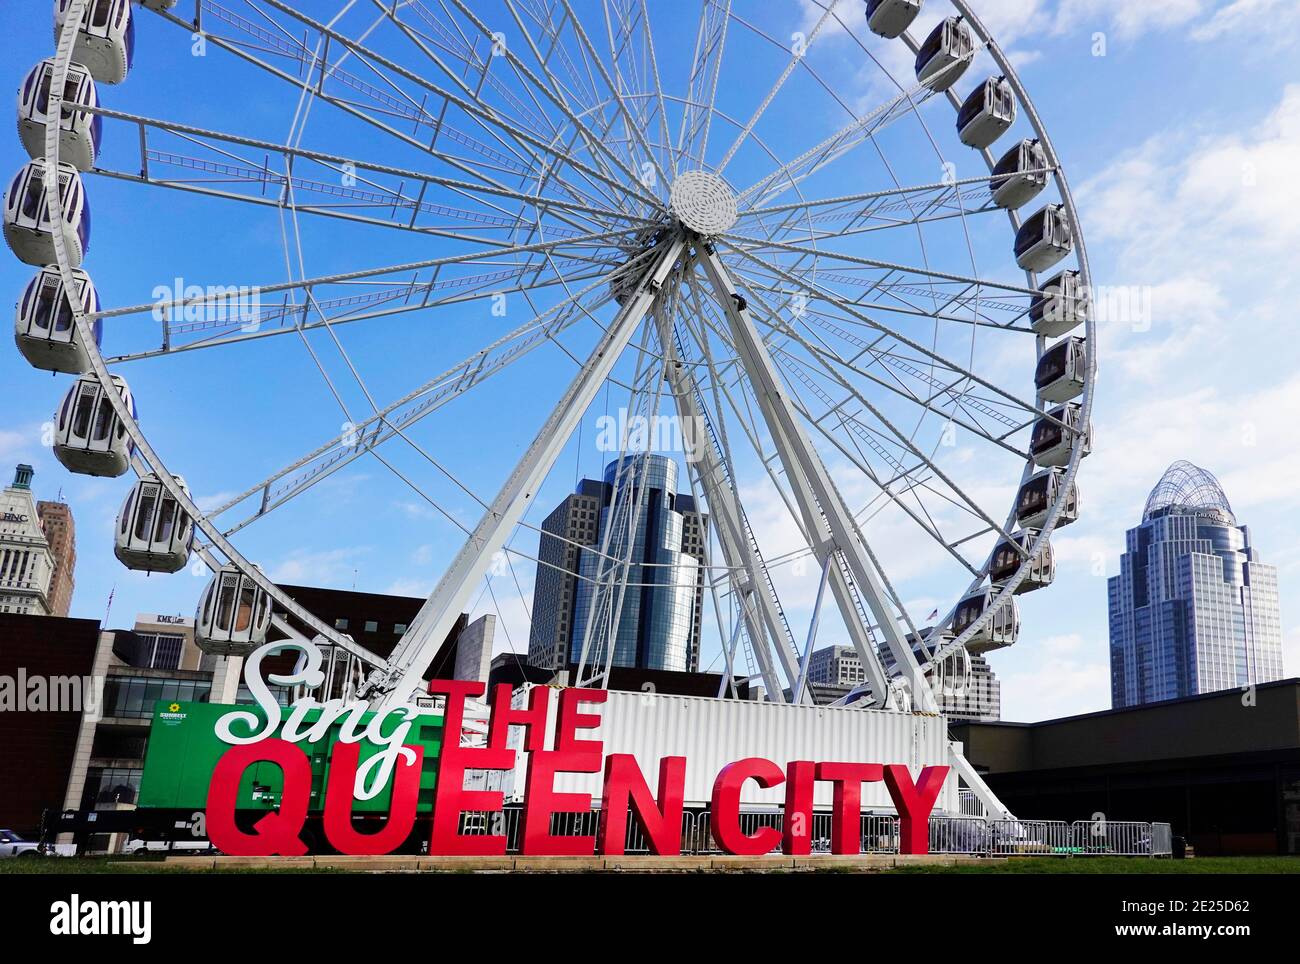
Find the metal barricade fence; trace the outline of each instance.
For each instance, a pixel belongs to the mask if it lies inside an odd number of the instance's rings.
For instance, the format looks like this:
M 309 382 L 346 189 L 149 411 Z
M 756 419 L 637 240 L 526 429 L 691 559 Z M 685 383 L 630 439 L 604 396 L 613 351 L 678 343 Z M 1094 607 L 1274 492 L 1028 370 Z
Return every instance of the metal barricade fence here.
M 1071 838 L 1071 825 L 1063 821 L 1003 819 L 990 821 L 990 837 L 988 854 L 993 855 L 1065 855 L 1069 853 Z
M 1064 821 L 999 819 L 953 814 L 932 814 L 929 823 L 929 851 L 936 854 L 993 856 L 1076 856 L 1099 855 L 1165 857 L 1172 855 L 1172 831 L 1169 823 L 1097 820 Z M 461 814 L 460 833 L 467 835 L 505 835 L 507 853 L 518 854 L 522 840 L 522 808 L 509 806 L 502 811 Z M 889 854 L 899 852 L 898 817 L 887 814 L 863 813 L 860 821 L 860 854 Z M 717 855 L 723 852 L 712 835 L 709 810 L 684 812 L 680 839 L 682 855 Z M 580 813 L 557 813 L 550 816 L 550 833 L 559 836 L 596 836 L 599 824 L 599 810 Z M 778 811 L 741 811 L 740 830 L 748 836 L 763 827 L 782 828 L 783 814 Z M 812 853 L 831 853 L 832 813 L 817 812 L 812 815 Z M 628 819 L 624 847 L 625 854 L 650 854 L 650 847 L 636 819 Z
M 1155 856 L 1153 845 L 1153 824 L 1148 822 L 1126 821 L 1115 821 L 1098 818 L 1094 820 L 1080 820 L 1072 824 L 1071 845 L 1078 853 L 1123 856 Z
M 1152 856 L 1164 856 L 1173 857 L 1173 837 L 1171 824 L 1164 822 L 1153 822 L 1151 826 L 1152 830 Z

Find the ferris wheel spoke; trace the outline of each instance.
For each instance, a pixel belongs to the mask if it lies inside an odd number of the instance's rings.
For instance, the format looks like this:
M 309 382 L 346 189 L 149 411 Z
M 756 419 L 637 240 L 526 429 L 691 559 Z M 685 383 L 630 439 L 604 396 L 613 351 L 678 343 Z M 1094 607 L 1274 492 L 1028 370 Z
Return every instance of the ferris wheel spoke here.
M 1012 537 L 987 512 L 938 466 L 870 400 L 842 374 L 830 367 L 822 365 L 821 370 L 839 385 L 841 389 L 851 394 L 872 416 L 881 425 L 914 457 L 925 463 L 928 469 L 967 505 L 970 511 L 1010 542 Z M 775 320 L 785 334 L 798 344 L 815 359 L 817 354 L 813 346 L 796 331 L 775 316 Z
M 571 156 L 567 156 L 544 140 L 498 116 L 491 110 L 434 83 L 336 30 L 279 0 L 260 0 L 260 2 L 294 18 L 319 36 L 361 58 L 376 69 L 380 67 L 391 74 L 398 76 L 454 106 L 467 115 L 507 136 L 520 145 L 528 144 L 555 160 L 624 192 L 639 190 L 639 184 L 621 182 L 598 171 Z M 524 164 L 519 171 L 525 175 L 537 173 Z
M 653 81 L 653 90 L 657 101 L 662 141 L 660 145 L 661 154 L 670 166 L 674 180 L 679 172 L 679 159 L 674 147 L 670 130 L 667 103 L 659 67 L 652 27 L 646 0 L 640 0 L 640 17 L 645 35 L 646 53 L 648 62 L 647 68 Z
M 490 62 L 479 53 L 478 48 L 449 16 L 446 24 L 420 0 L 405 0 L 399 5 L 371 0 L 392 20 L 398 23 L 429 45 L 440 49 L 460 62 L 466 70 L 475 72 L 480 80 L 479 97 L 483 87 L 490 89 L 513 111 L 512 120 L 534 130 L 545 130 L 552 135 L 557 132 L 551 118 L 527 89 L 532 105 L 527 104 L 506 84 L 489 71 Z M 412 12 L 425 25 L 422 29 L 401 18 L 398 13 Z
M 957 561 L 972 576 L 978 578 L 981 571 L 957 550 L 953 541 L 945 537 L 936 522 L 922 504 L 917 510 L 909 506 L 887 481 L 881 479 L 862 450 L 859 441 L 871 447 L 870 439 L 860 425 L 853 423 L 843 413 L 833 412 L 843 433 L 851 438 L 852 448 L 825 425 L 825 418 L 814 416 L 799 397 L 794 396 L 794 404 L 807 421 L 846 459 L 871 479 L 880 493 L 891 503 L 896 506 L 938 545 Z M 915 490 L 921 483 L 904 485 L 903 491 L 916 497 Z
M 857 308 L 1020 334 L 1036 335 L 1032 328 L 1015 324 L 1026 314 L 1028 306 L 966 294 L 973 286 L 963 286 L 964 290 L 955 294 L 933 285 L 922 286 L 902 281 L 891 281 L 892 273 L 887 272 L 875 278 L 861 277 L 852 274 L 799 268 L 787 268 L 790 274 L 800 279 L 797 289 L 768 271 L 749 263 L 733 266 L 753 287 L 789 302 L 791 298 L 803 296 L 796 304 L 799 312 L 856 326 L 861 326 L 860 320 L 844 315 L 841 305 L 848 303 Z M 827 291 L 812 290 L 803 281 L 810 274 L 827 285 Z M 1010 316 L 1005 322 L 985 316 L 994 311 L 1003 312 Z M 969 318 L 946 310 L 949 306 L 972 311 Z M 926 308 L 919 304 L 918 300 L 928 300 L 938 307 Z M 810 302 L 822 303 L 826 309 L 820 310 L 808 306 Z M 846 290 L 842 293 L 830 288 L 831 284 Z
M 216 141 L 255 149 L 289 158 L 319 163 L 336 175 L 355 175 L 358 170 L 394 176 L 425 188 L 441 188 L 458 197 L 469 200 L 501 215 L 510 214 L 506 209 L 494 203 L 495 198 L 517 201 L 535 208 L 542 214 L 550 210 L 646 224 L 652 222 L 617 209 L 597 206 L 494 184 L 461 180 L 379 162 L 364 158 L 340 155 L 267 141 L 223 131 L 201 128 L 166 120 L 145 117 L 99 106 L 88 108 L 88 112 L 143 129 L 141 139 L 146 143 L 150 131 L 172 134 L 191 144 L 195 144 L 232 160 L 262 168 L 271 176 L 271 166 L 242 158 L 205 141 Z M 141 160 L 145 167 L 152 158 L 147 153 Z
M 367 161 L 355 160 L 211 131 L 189 130 L 179 125 L 110 113 L 142 128 L 166 131 L 209 153 L 209 158 L 150 148 L 142 134 L 142 161 L 138 173 L 99 167 L 95 173 L 130 182 L 271 207 L 286 207 L 300 193 L 322 198 L 317 202 L 292 204 L 300 212 L 499 247 L 510 245 L 509 234 L 527 230 L 571 238 L 617 222 L 645 226 L 640 220 L 618 212 L 530 194 L 428 175 Z M 200 138 L 253 147 L 266 151 L 264 160 L 248 159 Z M 430 188 L 447 190 L 455 199 L 476 204 L 477 209 L 431 199 Z M 384 184 L 364 170 L 402 179 L 395 185 Z M 522 209 L 516 214 L 496 200 L 519 200 Z M 307 164 L 319 165 L 321 177 L 310 177 L 301 173 Z M 374 217 L 360 212 L 376 210 L 391 211 L 389 218 Z M 165 176 L 159 169 L 178 168 L 178 176 Z M 554 222 L 561 218 L 570 223 L 581 223 L 581 229 Z M 278 168 L 270 162 L 273 152 L 283 162 Z M 502 238 L 473 232 L 500 231 Z M 438 220 L 435 224 L 421 223 L 421 218 Z
M 228 534 L 233 534 L 309 489 L 320 481 L 364 455 L 514 363 L 538 347 L 554 340 L 558 335 L 581 319 L 580 300 L 603 287 L 603 279 L 567 298 L 486 347 L 470 355 L 407 394 L 231 498 L 208 514 L 213 519 L 257 496 L 258 508 L 229 528 Z M 600 291 L 586 310 L 593 310 L 610 301 L 609 291 Z
M 737 152 L 742 146 L 786 82 L 800 64 L 803 55 L 789 49 L 790 60 L 759 103 L 756 109 L 725 153 L 716 168 L 716 173 L 721 175 Z M 821 14 L 805 42 L 805 52 L 811 48 L 830 17 L 831 10 L 828 8 Z M 744 200 L 747 194 L 742 192 L 739 200 Z M 729 12 L 730 16 L 740 20 L 733 12 Z
M 877 347 L 888 335 L 881 332 L 869 341 L 845 328 L 843 324 L 858 325 L 854 319 L 834 315 L 801 305 L 795 314 L 797 322 L 806 328 L 821 344 L 820 353 L 858 374 L 867 374 L 859 366 L 860 359 L 869 356 L 874 364 L 878 362 L 925 384 L 931 395 L 927 398 L 916 397 L 919 403 L 926 404 L 941 397 L 961 409 L 969 408 L 1001 424 L 1000 440 L 1026 426 L 1026 422 L 1015 419 L 998 408 L 996 400 L 984 399 L 965 389 L 958 390 L 958 384 L 966 381 L 964 370 L 954 371 L 955 381 L 949 385 L 924 370 L 927 366 L 933 372 L 937 366 L 934 360 L 909 357 L 893 350 L 893 346 Z M 787 296 L 788 290 L 759 283 L 746 272 L 738 271 L 737 276 L 743 279 L 748 290 Z M 811 331 L 815 325 L 851 347 L 851 355 L 847 358 L 827 344 L 819 333 Z
M 867 380 L 887 391 L 958 426 L 1024 460 L 1028 460 L 1029 454 L 1005 442 L 1006 435 L 996 435 L 979 424 L 968 408 L 979 405 L 979 410 L 992 415 L 1002 422 L 1004 430 L 1008 424 L 1015 429 L 1025 427 L 953 385 L 947 385 L 916 367 L 914 361 L 872 346 L 862 348 L 862 352 L 870 355 L 874 364 L 880 364 L 893 381 L 873 373 L 858 363 L 849 361 L 826 346 L 809 344 L 812 357 L 821 365 L 843 369 Z M 897 373 L 901 371 L 908 376 L 923 383 L 932 393 L 928 396 L 916 393 Z M 935 402 L 941 398 L 950 408 L 939 407 Z M 842 399 L 835 407 L 842 406 L 847 399 Z M 769 321 L 774 330 L 780 329 Z
M 378 0 L 372 0 L 404 35 L 468 97 L 481 101 L 481 87 L 477 89 L 449 67 L 427 43 L 404 21 L 397 15 L 397 6 L 386 6 Z M 536 152 L 525 145 L 523 149 L 530 169 L 550 171 L 555 165 L 554 158 L 546 161 Z M 608 203 L 618 204 L 617 197 L 608 193 L 609 185 L 593 181 L 584 175 L 584 182 Z M 549 135 L 552 141 L 556 140 L 559 132 L 549 119 L 545 125 L 530 125 L 527 120 L 522 120 L 525 127 L 538 130 Z M 476 59 L 480 85 L 490 76 L 490 64 L 492 59 L 498 59 L 495 54 L 488 60 Z M 509 65 L 525 90 L 532 94 L 532 85 L 523 75 L 517 62 L 511 61 Z M 579 192 L 560 178 L 558 182 L 573 196 L 584 198 L 590 196 Z M 612 174 L 601 156 L 595 154 L 594 161 L 599 169 L 607 175 Z M 518 128 L 520 121 L 511 117 L 508 122 Z M 495 47 L 497 40 L 489 35 L 488 42 Z
M 557 155 L 562 160 L 590 174 L 597 173 L 602 180 L 626 194 L 636 195 L 641 202 L 650 204 L 652 209 L 659 204 L 654 197 L 645 192 L 636 176 L 617 155 L 602 143 L 571 108 L 565 97 L 538 78 L 506 45 L 502 49 L 500 54 L 518 70 L 561 111 L 571 124 L 582 131 L 591 155 L 603 154 L 628 180 L 621 182 L 606 174 L 593 171 L 573 158 Z M 486 38 L 492 38 L 492 30 L 461 0 L 449 0 Z M 545 142 L 532 137 L 526 132 L 511 127 L 512 133 L 534 143 L 538 147 L 555 153 Z M 510 3 L 509 7 L 519 27 L 526 35 L 531 49 L 536 55 L 537 49 L 521 18 Z M 585 37 L 580 25 L 572 15 L 572 11 L 566 9 L 572 25 Z M 462 109 L 474 110 L 473 103 L 467 103 Z M 268 0 L 278 4 L 279 0 Z M 598 64 L 603 71 L 603 64 Z
M 404 283 L 390 286 L 362 285 L 376 290 L 347 295 L 290 301 L 287 296 L 281 304 L 253 310 L 217 311 L 218 318 L 192 320 L 163 318 L 162 345 L 158 348 L 106 357 L 106 364 L 113 365 L 197 350 L 224 347 L 324 327 L 371 321 L 509 294 L 519 294 L 608 277 L 608 269 L 597 269 L 560 276 L 542 276 L 537 266 L 531 264 L 470 277 L 438 279 L 436 269 L 432 280 L 422 281 L 417 276 Z M 179 336 L 206 333 L 192 341 L 178 341 Z M 522 277 L 527 280 L 503 287 L 501 282 Z M 441 297 L 432 297 L 436 291 L 449 291 Z M 355 281 L 341 287 L 356 286 Z
M 704 168 L 707 148 L 730 17 L 731 0 L 701 0 L 701 12 L 693 56 L 686 86 L 687 94 L 683 107 L 676 148 L 677 157 L 693 163 L 699 168 Z
M 93 320 L 156 312 L 173 313 L 189 308 L 223 304 L 236 300 L 249 289 L 255 289 L 263 296 L 313 287 L 356 281 L 394 274 L 407 274 L 421 270 L 480 261 L 484 253 L 476 251 L 413 262 L 409 262 L 266 285 L 226 285 L 189 297 L 162 299 L 130 306 L 87 313 L 87 319 Z M 624 231 L 595 232 L 570 240 L 554 240 L 512 245 L 492 252 L 494 258 L 542 251 L 579 242 L 598 243 L 624 237 Z
M 497 150 L 448 124 L 428 107 L 427 94 L 422 102 L 410 96 L 393 81 L 368 64 L 382 88 L 336 65 L 352 53 L 345 50 L 334 63 L 318 55 L 299 38 L 285 39 L 272 34 L 221 6 L 216 0 L 203 0 L 204 19 L 191 23 L 166 10 L 154 10 L 155 14 L 225 51 L 367 123 L 390 136 L 431 155 L 468 175 L 490 182 L 486 172 L 493 170 L 521 177 L 531 176 L 532 168 L 515 154 Z M 208 26 L 216 19 L 252 37 L 256 42 L 212 32 Z M 431 138 L 426 142 L 391 126 L 396 121 L 429 130 Z M 469 151 L 474 158 L 457 156 L 439 143 L 449 142 Z M 298 73 L 291 73 L 269 62 L 264 56 L 286 60 Z M 326 87 L 326 81 L 342 90 L 337 94 Z
M 927 282 L 949 282 L 1024 298 L 1034 297 L 1039 294 L 1038 290 L 996 280 L 976 277 L 924 267 L 903 265 L 864 257 L 828 248 L 815 248 L 792 243 L 754 237 L 731 232 L 720 236 L 718 242 L 758 267 L 776 274 L 788 274 L 793 270 L 810 270 L 795 268 L 783 269 L 756 256 L 760 253 L 787 253 L 803 255 L 814 260 L 823 259 L 867 269 L 877 269 L 904 276 L 912 276 Z
M 666 108 L 656 62 L 653 37 L 645 0 L 602 0 L 606 38 L 610 54 L 610 65 L 618 82 L 618 95 L 627 100 L 637 113 L 637 129 L 649 135 L 653 120 L 658 119 L 662 133 L 662 140 L 652 145 L 661 164 L 675 176 L 676 170 L 671 155 L 664 150 L 668 142 L 667 119 L 659 112 Z
M 882 203 L 871 208 L 798 219 L 789 211 L 779 224 L 773 225 L 757 219 L 770 238 L 789 236 L 789 240 L 800 243 L 835 241 L 897 228 L 905 228 L 992 213 L 1004 214 L 1003 209 L 993 204 L 987 190 L 947 198 L 938 195 L 920 202 L 912 198 L 890 204 Z M 964 205 L 969 200 L 980 202 L 972 206 Z
M 568 16 L 574 31 L 584 49 L 589 53 L 599 75 L 613 98 L 616 108 L 623 118 L 625 127 L 630 137 L 635 139 L 663 183 L 670 183 L 671 179 L 661 166 L 658 159 L 643 133 L 641 120 L 633 117 L 619 84 L 609 73 L 604 63 L 571 6 L 569 0 L 560 0 Z M 624 167 L 625 172 L 634 177 L 638 176 L 631 169 Z M 629 156 L 629 161 L 636 167 L 636 158 Z
M 842 299 L 838 299 L 838 307 L 870 327 L 887 333 L 904 345 L 951 370 L 968 378 L 973 382 L 996 394 L 1029 412 L 1039 412 L 1039 406 L 1033 402 L 1027 401 L 1003 389 L 959 364 L 952 361 L 852 307 Z M 773 264 L 760 261 L 743 248 L 727 245 L 730 249 L 755 262 L 766 265 L 767 270 L 796 283 L 809 284 L 812 290 L 819 290 L 831 300 L 836 300 L 834 294 L 815 282 L 801 281 Z
M 875 135 L 901 118 L 917 110 L 934 93 L 922 85 L 917 84 L 854 120 L 800 155 L 785 163 L 739 193 L 738 200 L 742 209 L 768 206 L 770 202 L 848 153 L 858 146 L 874 139 Z

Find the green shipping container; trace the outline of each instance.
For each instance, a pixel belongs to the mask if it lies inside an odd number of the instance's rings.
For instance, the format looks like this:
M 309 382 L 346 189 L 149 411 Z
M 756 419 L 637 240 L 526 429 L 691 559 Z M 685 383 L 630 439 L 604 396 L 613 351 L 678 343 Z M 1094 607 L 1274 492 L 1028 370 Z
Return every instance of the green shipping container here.
M 205 810 L 210 779 L 219 759 L 231 747 L 215 736 L 216 721 L 232 710 L 252 711 L 264 723 L 266 716 L 257 706 L 160 701 L 155 705 L 138 798 L 139 808 Z M 423 747 L 418 813 L 430 813 L 432 808 L 443 729 L 442 714 L 428 714 L 414 719 L 404 745 Z M 283 788 L 282 770 L 272 763 L 256 763 L 246 770 L 241 781 L 239 809 L 270 810 L 278 806 Z M 343 724 L 335 722 L 319 742 L 298 741 L 297 745 L 309 757 L 312 774 L 310 813 L 323 811 L 331 753 Z M 387 813 L 391 797 L 391 777 L 388 785 L 371 800 L 354 800 L 354 813 Z M 362 764 L 383 748 L 363 739 L 359 758 Z M 381 731 L 387 737 L 402 721 L 392 718 L 386 720 Z M 319 709 L 305 715 L 308 725 L 320 719 Z M 375 714 L 364 714 L 363 724 L 369 723 Z

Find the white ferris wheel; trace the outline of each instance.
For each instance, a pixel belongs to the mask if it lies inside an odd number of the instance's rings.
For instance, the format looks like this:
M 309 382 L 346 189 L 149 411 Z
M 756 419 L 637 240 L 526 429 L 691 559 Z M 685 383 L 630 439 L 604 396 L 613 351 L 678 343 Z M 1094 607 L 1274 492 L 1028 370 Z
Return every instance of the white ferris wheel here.
M 141 0 L 55 0 L 56 47 L 20 90 L 20 135 L 32 159 L 6 193 L 5 240 L 36 273 L 18 304 L 17 345 L 34 365 L 73 377 L 56 415 L 56 455 L 71 472 L 135 477 L 116 527 L 116 556 L 130 568 L 174 573 L 200 561 L 214 571 L 196 618 L 208 651 L 239 655 L 264 642 L 271 624 L 295 637 L 304 628 L 352 661 L 352 690 L 378 707 L 408 701 L 429 658 L 501 556 L 535 562 L 529 509 L 593 405 L 611 396 L 631 413 L 674 415 L 704 429 L 685 472 L 710 521 L 702 580 L 728 675 L 753 674 L 772 700 L 807 701 L 806 670 L 819 612 L 833 608 L 864 667 L 863 705 L 934 709 L 933 677 L 961 680 L 971 654 L 1014 644 L 1020 626 L 1016 596 L 1052 583 L 1051 532 L 1078 517 L 1077 470 L 1088 450 L 1095 360 L 1089 272 L 1076 211 L 1053 145 L 1008 58 L 965 0 L 812 0 L 800 7 L 733 0 Z M 436 508 L 456 489 L 474 508 L 453 558 L 393 654 L 381 658 L 289 597 L 239 547 L 248 531 L 270 529 L 303 492 L 358 463 L 382 469 Z M 148 433 L 151 398 L 127 385 L 151 365 L 237 372 L 252 357 L 296 343 L 320 378 L 284 391 L 315 394 L 317 443 L 266 454 L 277 465 L 216 505 L 196 505 L 184 456 Z M 184 192 L 231 223 L 256 211 L 279 219 L 287 271 L 222 251 L 261 299 L 254 320 L 221 312 L 241 291 L 236 285 L 127 304 L 101 304 L 89 242 L 90 211 L 98 179 L 115 179 L 160 202 Z M 478 454 L 418 433 L 423 422 L 490 385 L 516 401 L 478 427 L 485 447 L 508 425 L 526 435 L 495 496 L 461 482 Z M 207 104 L 180 79 L 151 73 L 151 49 L 134 50 L 136 19 L 157 18 L 148 35 L 206 51 L 189 69 L 206 75 Z M 782 604 L 783 569 L 801 558 L 821 575 L 810 633 L 797 632 Z M 592 582 L 608 626 L 628 586 L 631 548 L 605 543 Z M 745 505 L 760 482 L 779 497 L 800 545 L 774 551 Z M 234 393 L 214 399 L 204 438 L 242 465 L 239 420 L 224 413 Z M 930 619 L 899 588 L 920 559 L 949 594 Z M 582 645 L 578 684 L 602 686 L 613 658 L 597 632 Z M 260 105 L 288 105 L 294 121 L 287 141 L 253 135 Z M 378 346 L 413 358 L 424 377 L 400 385 L 391 368 L 367 375 Z M 248 103 L 220 104 L 223 72 L 239 70 Z M 495 298 L 514 299 L 506 317 L 466 312 Z M 638 502 L 616 488 L 611 513 L 635 514 Z M 511 375 L 531 364 L 527 393 L 510 394 Z M 168 117 L 149 117 L 132 102 L 168 104 Z M 150 230 L 145 206 L 132 232 Z M 197 119 L 229 116 L 223 129 Z

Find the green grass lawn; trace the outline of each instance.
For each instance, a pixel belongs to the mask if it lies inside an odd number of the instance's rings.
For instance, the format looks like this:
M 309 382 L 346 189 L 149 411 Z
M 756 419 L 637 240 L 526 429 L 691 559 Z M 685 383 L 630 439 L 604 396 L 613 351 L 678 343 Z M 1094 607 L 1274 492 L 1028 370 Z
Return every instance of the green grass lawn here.
M 1084 857 L 1064 858 L 1037 857 L 1011 860 L 990 860 L 954 866 L 915 866 L 885 872 L 904 874 L 1276 874 L 1300 873 L 1300 857 L 1204 857 L 1186 860 L 1110 857 Z M 0 874 L 34 874 L 269 873 L 348 873 L 334 868 L 269 870 L 238 868 L 226 870 L 189 870 L 166 864 L 155 858 L 76 857 L 72 858 L 41 858 L 0 860 Z

